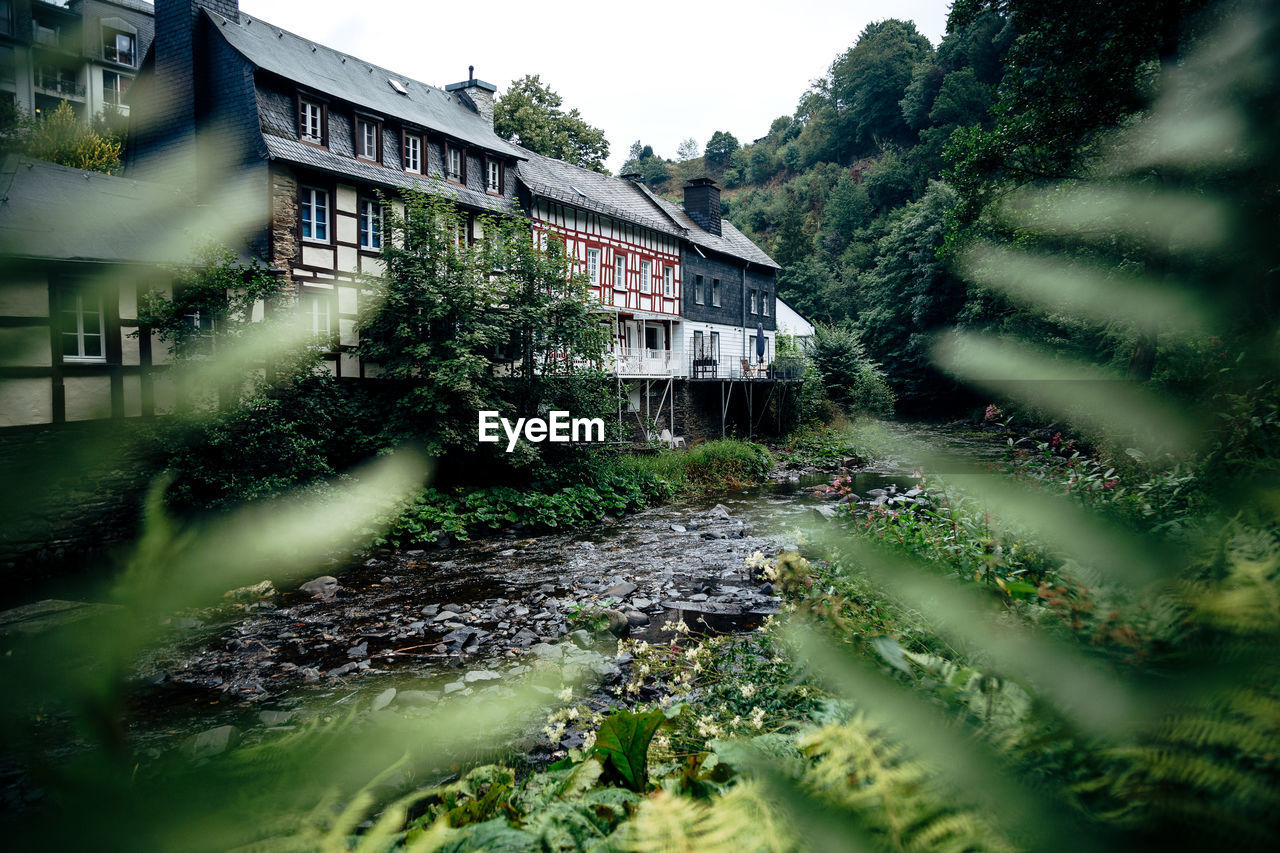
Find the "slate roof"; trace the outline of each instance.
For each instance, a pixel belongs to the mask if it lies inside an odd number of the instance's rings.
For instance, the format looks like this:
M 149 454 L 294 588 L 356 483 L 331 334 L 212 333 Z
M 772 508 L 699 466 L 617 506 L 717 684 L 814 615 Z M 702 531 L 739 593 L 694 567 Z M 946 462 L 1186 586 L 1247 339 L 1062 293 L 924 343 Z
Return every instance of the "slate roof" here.
M 304 165 L 317 170 L 345 177 L 355 178 L 370 184 L 396 188 L 411 188 L 452 199 L 476 209 L 505 213 L 513 213 L 513 206 L 508 198 L 493 196 L 441 180 L 412 174 L 343 156 L 296 140 L 268 134 L 263 134 L 270 157 Z
M 526 160 L 517 166 L 519 179 L 535 195 L 608 215 L 685 239 L 699 246 L 759 265 L 777 269 L 777 263 L 726 220 L 722 220 L 722 237 L 704 230 L 678 205 L 659 196 L 640 183 L 599 173 L 521 149 Z
M 228 44 L 258 68 L 273 73 L 319 92 L 347 101 L 359 107 L 453 137 L 489 151 L 517 158 L 523 154 L 509 143 L 495 135 L 489 122 L 462 102 L 460 97 L 304 38 L 243 12 L 238 23 L 205 8 L 205 13 Z M 406 90 L 408 95 L 401 95 L 392 88 L 389 79 L 396 79 Z
M 191 199 L 169 186 L 74 169 L 17 155 L 8 155 L 0 165 L 0 257 L 109 262 L 176 263 L 190 260 L 194 238 L 186 231 L 197 211 Z

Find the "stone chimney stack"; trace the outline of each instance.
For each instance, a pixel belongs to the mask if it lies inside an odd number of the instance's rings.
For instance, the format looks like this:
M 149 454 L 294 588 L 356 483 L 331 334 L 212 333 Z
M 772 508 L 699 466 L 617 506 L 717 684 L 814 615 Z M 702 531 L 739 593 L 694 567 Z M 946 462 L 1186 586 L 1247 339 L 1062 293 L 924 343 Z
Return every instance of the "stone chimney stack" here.
M 722 236 L 722 226 L 720 189 L 713 179 L 706 177 L 693 179 L 684 185 L 684 207 L 687 214 L 703 229 L 717 236 Z
M 131 110 L 134 140 L 131 144 L 130 169 L 141 177 L 168 182 L 192 193 L 197 192 L 196 123 L 205 93 L 198 89 L 198 77 L 203 67 L 201 40 L 198 36 L 202 7 L 238 23 L 240 17 L 238 0 L 155 0 L 154 70 L 142 87 Z
M 480 115 L 492 128 L 494 111 L 494 99 L 497 89 L 494 85 L 484 81 L 476 79 L 474 73 L 474 66 L 469 66 L 469 78 L 465 81 L 448 85 L 444 89 L 450 93 L 456 93 L 463 103 Z

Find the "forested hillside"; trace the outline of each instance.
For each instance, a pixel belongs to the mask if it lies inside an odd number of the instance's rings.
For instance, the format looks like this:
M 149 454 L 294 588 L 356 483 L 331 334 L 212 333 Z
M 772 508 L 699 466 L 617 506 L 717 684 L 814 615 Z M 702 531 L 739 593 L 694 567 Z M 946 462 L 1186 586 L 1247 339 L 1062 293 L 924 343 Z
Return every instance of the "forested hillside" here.
M 1153 343 L 1122 327 L 1091 328 L 1019 307 L 965 282 L 954 270 L 959 246 L 1003 230 L 992 211 L 994 204 L 1018 187 L 1082 175 L 1093 166 L 1098 147 L 1151 103 L 1161 66 L 1177 62 L 1212 21 L 1202 20 L 1202 0 L 1147 0 L 1122 4 L 1043 2 L 1028 0 L 957 0 L 943 40 L 936 48 L 910 22 L 891 19 L 870 24 L 798 101 L 795 114 L 776 117 L 763 137 L 743 146 L 728 132 L 716 132 L 701 158 L 667 162 L 637 142 L 623 171 L 639 171 L 649 183 L 675 197 L 683 179 L 707 171 L 721 178 L 726 216 L 783 264 L 779 294 L 815 321 L 856 324 L 871 355 L 885 367 L 904 406 L 912 409 L 957 403 L 952 384 L 931 369 L 926 356 L 933 332 L 956 326 L 1033 335 L 1104 363 L 1121 363 L 1145 380 L 1162 369 Z

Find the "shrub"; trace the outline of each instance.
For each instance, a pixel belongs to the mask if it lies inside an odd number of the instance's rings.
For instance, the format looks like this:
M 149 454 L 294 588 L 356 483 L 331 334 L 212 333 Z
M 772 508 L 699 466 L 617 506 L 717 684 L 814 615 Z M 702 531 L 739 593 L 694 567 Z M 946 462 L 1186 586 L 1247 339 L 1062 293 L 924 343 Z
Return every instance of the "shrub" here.
M 893 411 L 894 397 L 883 372 L 867 355 L 858 333 L 851 329 L 841 327 L 817 325 L 808 353 L 822 378 L 827 398 L 846 412 L 889 416 Z

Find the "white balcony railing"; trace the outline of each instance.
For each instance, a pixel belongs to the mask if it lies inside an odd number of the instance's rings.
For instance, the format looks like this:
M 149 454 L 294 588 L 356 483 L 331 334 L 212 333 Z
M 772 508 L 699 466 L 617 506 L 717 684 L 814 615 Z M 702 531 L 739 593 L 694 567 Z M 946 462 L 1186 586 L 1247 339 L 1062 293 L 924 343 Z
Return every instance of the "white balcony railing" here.
M 631 348 L 622 347 L 614 350 L 611 354 L 614 371 L 621 375 L 640 376 L 668 376 L 673 374 L 673 363 L 670 350 Z

